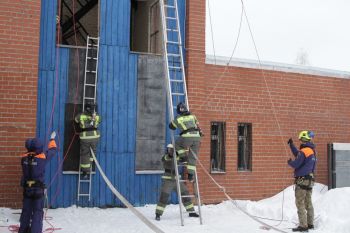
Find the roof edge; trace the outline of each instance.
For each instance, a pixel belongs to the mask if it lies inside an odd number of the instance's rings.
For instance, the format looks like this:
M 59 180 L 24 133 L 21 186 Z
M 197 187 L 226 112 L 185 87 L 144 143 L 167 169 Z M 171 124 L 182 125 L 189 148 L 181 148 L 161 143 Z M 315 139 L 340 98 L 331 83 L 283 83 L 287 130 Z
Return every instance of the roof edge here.
M 311 75 L 327 77 L 333 77 L 337 78 L 350 79 L 350 72 L 327 69 L 309 66 L 295 65 L 291 64 L 279 63 L 275 62 L 261 61 L 261 64 L 256 60 L 236 58 L 232 58 L 228 65 L 229 57 L 219 56 L 215 56 L 206 54 L 206 64 L 209 64 L 221 66 L 228 66 L 226 65 L 244 68 L 260 69 L 285 72 L 292 73 L 306 74 Z

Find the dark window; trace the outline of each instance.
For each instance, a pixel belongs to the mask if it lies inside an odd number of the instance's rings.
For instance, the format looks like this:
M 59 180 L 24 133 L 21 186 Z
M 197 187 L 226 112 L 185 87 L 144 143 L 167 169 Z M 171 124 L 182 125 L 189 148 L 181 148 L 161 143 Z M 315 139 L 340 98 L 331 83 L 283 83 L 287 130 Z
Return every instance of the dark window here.
M 161 27 L 160 6 L 158 0 L 147 0 L 149 1 L 141 0 L 131 0 L 130 40 L 130 47 L 131 51 L 139 52 L 152 53 L 160 54 L 162 50 L 162 38 Z
M 252 170 L 252 124 L 250 123 L 238 123 L 238 170 Z
M 226 123 L 224 122 L 211 122 L 211 172 L 225 172 L 226 168 L 225 163 L 225 141 Z
M 61 9 L 60 14 L 56 16 L 57 30 L 57 43 L 67 45 L 86 46 L 86 40 L 88 35 L 92 37 L 98 37 L 99 32 L 98 31 L 99 13 L 98 0 L 58 0 L 58 5 Z

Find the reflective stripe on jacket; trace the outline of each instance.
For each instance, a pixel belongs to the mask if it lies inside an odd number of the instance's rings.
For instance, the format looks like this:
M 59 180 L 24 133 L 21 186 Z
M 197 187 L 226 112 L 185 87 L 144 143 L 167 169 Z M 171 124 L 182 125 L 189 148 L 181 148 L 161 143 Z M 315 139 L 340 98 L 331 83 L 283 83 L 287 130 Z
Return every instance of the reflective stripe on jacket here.
M 80 137 L 80 139 L 93 139 L 98 138 L 100 137 L 100 133 L 97 129 L 101 120 L 100 116 L 97 113 L 94 120 L 93 121 L 93 117 L 89 114 L 82 113 L 82 114 L 77 115 L 75 118 L 75 122 L 78 123 L 82 131 L 79 135 Z
M 198 122 L 196 117 L 188 112 L 182 115 L 178 115 L 169 125 L 169 126 L 171 129 L 175 129 L 177 128 L 181 130 L 181 131 L 180 135 L 183 137 L 200 137 L 200 135 L 198 127 Z

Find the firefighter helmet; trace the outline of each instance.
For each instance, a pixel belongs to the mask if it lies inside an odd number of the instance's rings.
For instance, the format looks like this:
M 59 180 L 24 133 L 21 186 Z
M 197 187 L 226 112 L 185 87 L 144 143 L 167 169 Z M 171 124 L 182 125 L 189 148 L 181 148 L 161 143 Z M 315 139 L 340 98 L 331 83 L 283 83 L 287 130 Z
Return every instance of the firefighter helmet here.
M 25 146 L 29 153 L 30 152 L 36 152 L 34 153 L 39 154 L 43 152 L 43 144 L 39 138 L 30 138 L 25 141 Z
M 180 114 L 187 112 L 188 112 L 188 110 L 185 104 L 181 102 L 177 105 L 177 113 Z
M 85 112 L 89 113 L 93 114 L 91 113 L 95 112 L 95 104 L 90 103 L 86 103 L 85 106 L 84 111 L 85 109 Z
M 169 144 L 168 143 L 167 148 L 174 148 L 173 145 L 174 144 Z
M 303 132 L 302 130 L 299 134 L 299 140 L 306 142 L 311 141 L 314 137 L 314 135 L 315 137 L 314 132 L 305 130 Z

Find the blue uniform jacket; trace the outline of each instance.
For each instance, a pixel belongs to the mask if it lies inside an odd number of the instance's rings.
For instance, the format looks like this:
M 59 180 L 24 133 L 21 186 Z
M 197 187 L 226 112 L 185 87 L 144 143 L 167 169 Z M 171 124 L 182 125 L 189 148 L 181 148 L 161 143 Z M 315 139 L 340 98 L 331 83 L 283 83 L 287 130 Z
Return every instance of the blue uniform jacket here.
M 21 187 L 22 185 L 24 187 L 29 180 L 38 181 L 44 183 L 45 179 L 45 167 L 47 162 L 56 154 L 57 150 L 56 144 L 54 140 L 49 141 L 48 150 L 45 154 L 40 149 L 33 148 L 26 153 L 22 155 L 21 163 L 23 175 L 22 173 L 21 183 Z M 31 156 L 32 154 L 33 158 L 32 166 L 30 166 L 30 154 Z
M 296 158 L 293 160 L 288 161 L 289 166 L 290 166 L 295 169 L 294 174 L 295 177 L 304 176 L 314 172 L 315 167 L 316 163 L 316 158 L 315 145 L 311 142 L 307 142 L 300 145 L 300 150 L 297 149 L 293 143 L 290 144 L 290 148 L 292 152 Z

